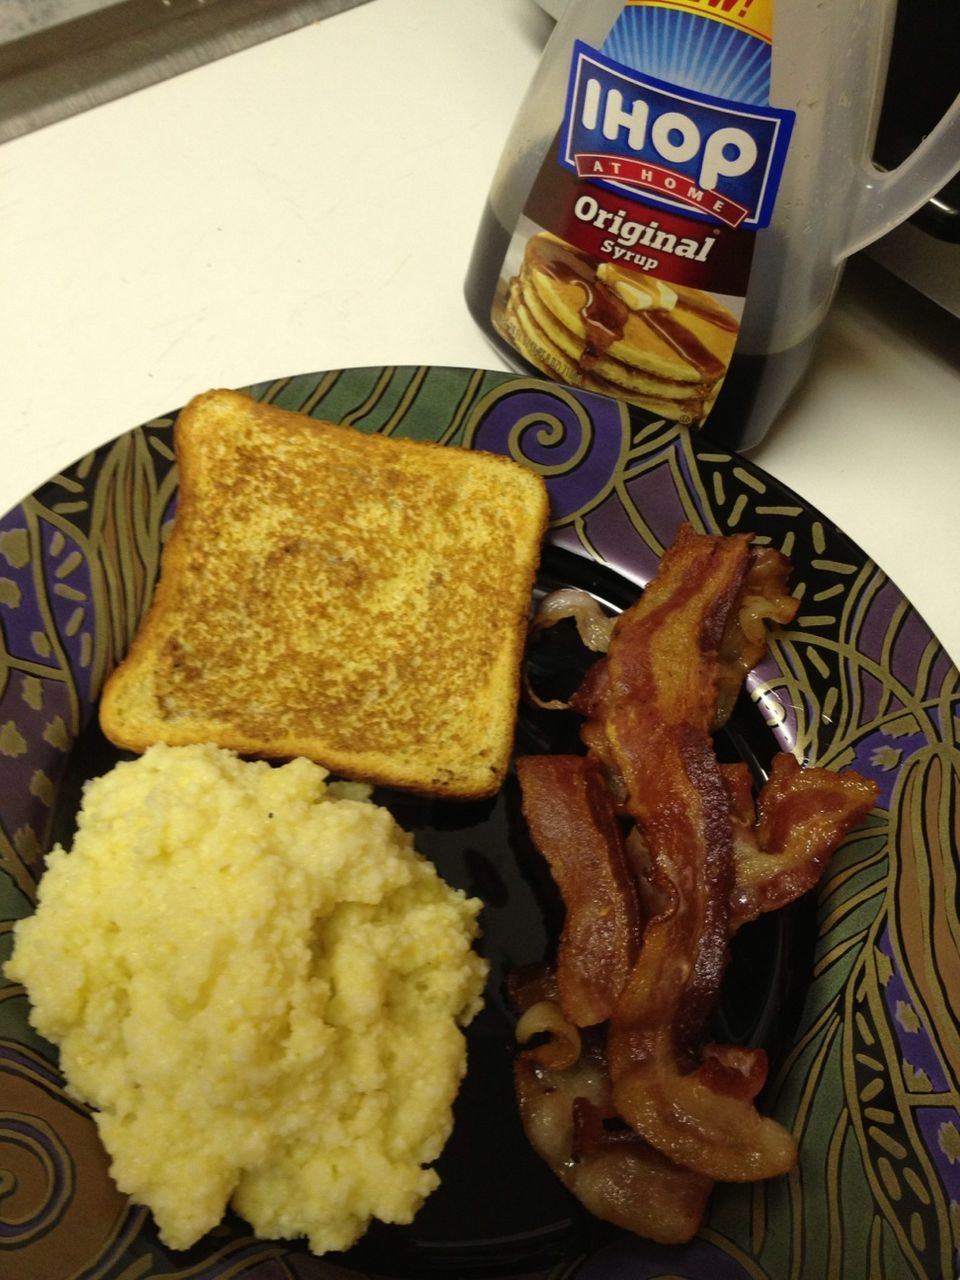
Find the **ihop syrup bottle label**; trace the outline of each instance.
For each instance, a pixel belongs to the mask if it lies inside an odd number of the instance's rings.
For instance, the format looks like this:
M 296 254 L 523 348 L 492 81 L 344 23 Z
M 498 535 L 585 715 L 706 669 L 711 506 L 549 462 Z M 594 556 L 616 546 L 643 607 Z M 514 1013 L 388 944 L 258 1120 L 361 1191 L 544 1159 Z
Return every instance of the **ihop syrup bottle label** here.
M 532 182 L 519 215 L 505 233 L 489 319 L 498 337 L 527 364 L 559 381 L 616 396 L 681 424 L 699 425 L 706 419 L 721 387 L 737 343 L 756 236 L 769 225 L 790 140 L 795 113 L 770 106 L 773 0 L 631 0 L 622 6 L 600 48 L 578 39 L 571 44 L 563 120 Z

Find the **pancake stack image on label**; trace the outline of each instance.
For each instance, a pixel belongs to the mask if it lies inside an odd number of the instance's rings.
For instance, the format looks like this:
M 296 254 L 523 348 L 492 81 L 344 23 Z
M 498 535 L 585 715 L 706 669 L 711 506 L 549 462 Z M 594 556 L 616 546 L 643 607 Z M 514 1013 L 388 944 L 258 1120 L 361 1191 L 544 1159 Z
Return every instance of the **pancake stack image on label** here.
M 520 271 L 499 294 L 492 318 L 499 331 L 534 367 L 569 384 L 615 396 L 682 423 L 697 424 L 707 415 L 716 397 L 732 355 L 739 327 L 736 317 L 709 293 L 679 284 L 670 284 L 640 271 L 596 259 L 545 231 L 528 239 Z

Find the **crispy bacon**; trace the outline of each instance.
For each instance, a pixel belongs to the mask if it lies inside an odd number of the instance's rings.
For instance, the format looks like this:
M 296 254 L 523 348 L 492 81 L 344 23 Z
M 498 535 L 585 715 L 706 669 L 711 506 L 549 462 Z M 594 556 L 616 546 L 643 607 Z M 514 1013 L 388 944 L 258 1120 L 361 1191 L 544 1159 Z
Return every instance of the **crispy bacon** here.
M 713 1186 L 712 1179 L 677 1166 L 621 1123 L 611 1130 L 606 1123 L 617 1120 L 612 1104 L 609 1075 L 600 1040 L 593 1036 L 576 1062 L 561 1070 L 546 1068 L 533 1050 L 522 1052 L 515 1063 L 515 1082 L 522 1123 L 532 1146 L 575 1197 L 595 1216 L 660 1243 L 680 1243 L 690 1239 L 697 1230 Z
M 717 654 L 750 562 L 748 534 L 723 539 L 696 535 L 689 526 L 683 526 L 673 546 L 665 553 L 658 572 L 637 603 L 620 615 L 613 629 L 609 653 L 591 671 L 570 704 L 588 718 L 582 735 L 589 749 L 612 768 L 620 765 L 611 736 L 616 721 L 629 722 L 641 717 L 665 731 L 672 726 L 653 714 L 655 707 L 684 708 L 684 719 L 696 720 L 703 733 L 708 733 L 714 716 L 719 671 Z
M 710 737 L 720 677 L 719 647 L 737 610 L 750 565 L 749 538 L 700 538 L 687 528 L 665 556 L 659 572 L 638 604 L 621 616 L 613 634 L 602 691 L 584 730 L 584 739 L 614 764 L 627 790 L 626 808 L 642 830 L 651 860 L 652 877 L 665 895 L 666 907 L 646 924 L 641 951 L 610 1023 L 608 1046 L 616 1109 L 641 1136 L 676 1161 L 717 1179 L 737 1180 L 771 1176 L 793 1166 L 795 1143 L 775 1121 L 762 1119 L 738 1088 L 728 1092 L 716 1071 L 691 1069 L 696 1039 L 715 1002 L 727 960 L 733 873 L 733 841 L 726 790 Z
M 766 653 L 768 641 L 767 623 L 785 625 L 794 620 L 800 601 L 789 593 L 787 585 L 790 569 L 789 559 L 773 548 L 751 546 L 748 569 L 741 587 L 737 608 L 732 612 L 720 644 L 719 659 L 720 668 L 713 728 L 720 728 L 728 720 L 746 676 Z
M 648 1034 L 645 1044 L 634 1029 L 613 1023 L 608 1039 L 617 1111 L 655 1147 L 677 1163 L 723 1181 L 755 1181 L 788 1172 L 796 1161 L 796 1141 L 790 1133 L 772 1118 L 761 1116 L 752 1100 L 766 1078 L 766 1058 L 759 1050 L 743 1061 L 746 1075 L 714 1058 L 686 1072 L 676 1057 L 668 1026 Z
M 656 1019 L 662 1019 L 665 1004 L 674 1007 L 691 981 L 695 983 L 693 1021 L 699 1023 L 719 981 L 727 938 L 727 903 L 732 882 L 731 840 L 723 785 L 709 735 L 715 704 L 718 646 L 748 566 L 748 540 L 698 537 L 685 527 L 640 601 L 619 618 L 605 663 L 605 679 L 594 681 L 594 700 L 582 732 L 588 747 L 615 768 L 625 784 L 627 810 L 643 831 L 651 863 L 651 878 L 666 896 L 667 908 L 647 924 L 638 974 L 634 974 L 619 1018 L 646 1020 L 645 1006 Z
M 517 760 L 517 770 L 522 789 L 524 814 L 536 847 L 545 855 L 567 910 L 557 956 L 557 978 L 560 1004 L 566 1017 L 581 1028 L 608 1020 L 635 960 L 639 945 L 639 922 L 636 891 L 629 872 L 612 798 L 596 761 L 578 756 L 531 756 Z
M 816 885 L 831 854 L 851 830 L 865 819 L 877 799 L 877 784 L 852 771 L 837 773 L 823 768 L 802 768 L 793 756 L 783 752 L 774 758 L 770 779 L 760 791 L 754 816 L 749 779 L 743 766 L 726 766 L 724 774 L 731 800 L 735 833 L 735 882 L 732 901 L 731 929 L 790 902 Z
M 549 1111 L 564 1134 L 544 1157 L 588 1207 L 613 1222 L 628 1193 L 658 1205 L 667 1225 L 622 1223 L 656 1239 L 684 1239 L 714 1180 L 749 1181 L 785 1173 L 796 1161 L 796 1140 L 781 1125 L 760 1115 L 753 1104 L 767 1077 L 763 1050 L 700 1043 L 727 963 L 728 940 L 743 921 L 795 898 L 815 883 L 830 852 L 873 803 L 876 788 L 856 775 L 800 769 L 791 756 L 779 757 L 755 807 L 747 769 L 718 764 L 710 735 L 728 716 L 746 674 L 765 653 L 767 621 L 790 622 L 798 604 L 786 591 L 788 563 L 778 552 L 751 547 L 750 535 L 710 538 L 683 527 L 641 600 L 616 620 L 607 656 L 594 665 L 570 704 L 583 715 L 587 763 L 564 758 L 551 779 L 564 785 L 565 799 L 550 794 L 551 769 L 536 762 L 523 786 L 534 840 L 546 853 L 573 921 L 561 964 L 590 993 L 593 963 L 605 998 L 589 1008 L 592 1018 L 618 990 L 607 1024 L 595 1028 L 576 1063 L 561 1053 L 562 1070 L 547 1069 L 534 1048 L 519 1056 L 517 1080 L 522 1112 L 534 1128 Z M 574 934 L 588 938 L 587 921 L 601 909 L 583 882 L 596 874 L 595 865 L 603 867 L 608 908 L 616 920 L 617 964 L 594 958 L 588 940 L 579 962 L 571 956 Z M 578 869 L 576 848 L 561 849 L 564 829 L 592 842 L 588 864 Z M 640 944 L 622 977 L 633 915 L 644 920 Z M 618 813 L 636 824 L 625 839 L 619 838 Z M 672 1196 L 679 1205 L 673 1217 L 662 1200 Z M 611 793 L 606 803 L 596 797 L 602 781 Z M 562 1004 L 571 1022 L 574 1003 Z

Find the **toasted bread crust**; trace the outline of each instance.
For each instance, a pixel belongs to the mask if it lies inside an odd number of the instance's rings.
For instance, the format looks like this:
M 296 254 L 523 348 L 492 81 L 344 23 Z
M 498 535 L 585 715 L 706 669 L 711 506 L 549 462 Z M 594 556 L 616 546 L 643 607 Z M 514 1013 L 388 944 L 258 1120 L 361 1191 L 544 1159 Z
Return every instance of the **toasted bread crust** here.
M 448 796 L 477 797 L 494 793 L 505 774 L 512 744 L 529 601 L 548 513 L 545 484 L 537 474 L 498 456 L 364 433 L 266 405 L 232 391 L 211 391 L 197 397 L 180 413 L 175 430 L 181 482 L 177 514 L 153 600 L 126 658 L 107 680 L 100 706 L 101 728 L 114 743 L 140 752 L 157 740 L 176 745 L 207 741 L 248 754 L 269 757 L 306 756 L 345 776 Z

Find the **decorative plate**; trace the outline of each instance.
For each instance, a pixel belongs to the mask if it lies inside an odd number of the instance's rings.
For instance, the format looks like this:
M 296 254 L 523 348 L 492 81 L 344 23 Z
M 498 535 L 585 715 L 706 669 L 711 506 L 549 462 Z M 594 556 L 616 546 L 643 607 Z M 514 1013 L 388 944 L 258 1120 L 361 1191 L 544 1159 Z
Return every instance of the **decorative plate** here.
M 0 1274 L 12 1280 L 158 1280 L 163 1277 L 347 1280 L 351 1277 L 526 1277 L 530 1280 L 705 1280 L 955 1277 L 960 1226 L 960 1005 L 958 673 L 902 593 L 834 526 L 751 464 L 694 435 L 605 398 L 510 374 L 435 368 L 380 368 L 302 375 L 250 388 L 257 398 L 368 430 L 508 454 L 540 470 L 549 482 L 553 519 L 540 586 L 574 582 L 619 608 L 635 597 L 683 520 L 710 532 L 750 531 L 789 554 L 803 607 L 747 684 L 727 744 L 761 775 L 775 749 L 830 768 L 854 765 L 881 785 L 880 806 L 834 857 L 818 893 L 774 923 L 751 926 L 733 960 L 720 1017 L 725 1035 L 765 1043 L 773 1064 L 762 1106 L 799 1134 L 801 1156 L 793 1174 L 768 1184 L 718 1188 L 699 1236 L 684 1248 L 658 1247 L 589 1220 L 529 1150 L 517 1120 L 511 1085 L 512 1024 L 501 989 L 509 966 L 543 957 L 557 913 L 548 874 L 526 845 L 512 781 L 495 801 L 461 806 L 382 795 L 448 879 L 485 899 L 483 949 L 492 962 L 486 1009 L 470 1030 L 470 1069 L 457 1104 L 455 1130 L 439 1165 L 442 1184 L 409 1228 L 375 1226 L 349 1254 L 315 1258 L 298 1242 L 261 1242 L 233 1216 L 185 1254 L 159 1243 L 149 1214 L 116 1192 L 89 1113 L 65 1093 L 55 1051 L 29 1029 L 25 993 L 12 983 L 0 988 Z M 13 921 L 30 911 L 46 852 L 55 839 L 69 844 L 81 783 L 118 759 L 96 729 L 96 701 L 105 676 L 126 650 L 151 595 L 178 491 L 170 414 L 129 432 L 53 478 L 0 521 L 0 919 L 0 960 L 8 957 Z M 524 711 L 519 727 L 520 747 L 555 745 L 563 725 Z

